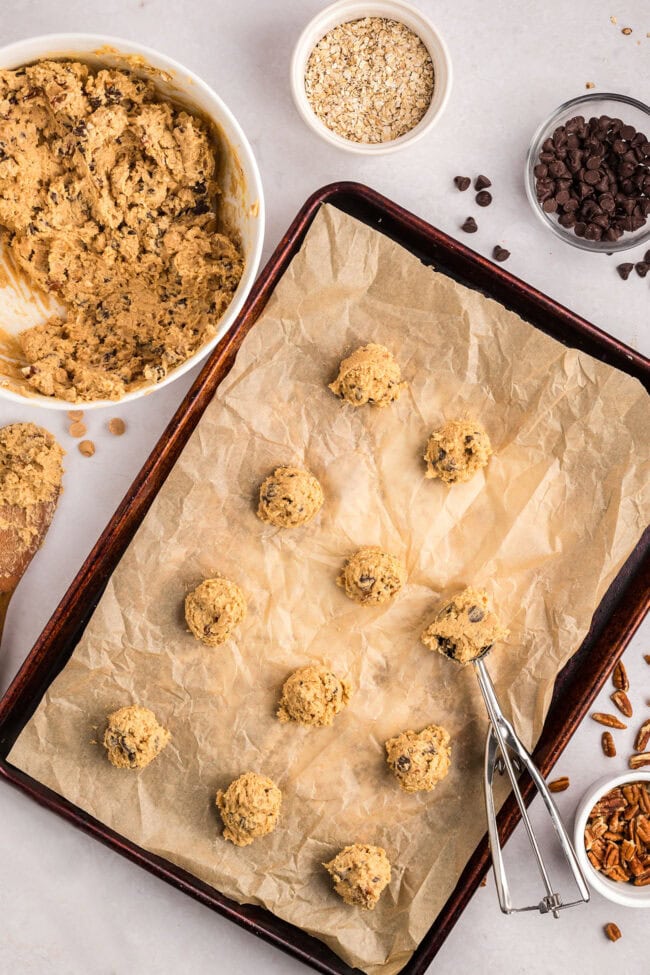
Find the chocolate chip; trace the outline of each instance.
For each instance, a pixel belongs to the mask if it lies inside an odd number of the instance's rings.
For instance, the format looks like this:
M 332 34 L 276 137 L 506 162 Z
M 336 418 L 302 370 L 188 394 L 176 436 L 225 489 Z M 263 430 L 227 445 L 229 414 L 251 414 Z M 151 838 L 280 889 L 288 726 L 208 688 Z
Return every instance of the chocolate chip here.
M 476 202 L 479 206 L 483 207 L 487 207 L 492 201 L 492 195 L 486 190 L 482 190 L 476 194 Z
M 466 219 L 461 229 L 467 233 L 475 233 L 478 229 L 478 227 L 475 219 L 471 216 Z
M 468 610 L 468 617 L 471 622 L 476 623 L 481 621 L 484 617 L 484 611 L 480 607 L 473 605 Z
M 640 277 L 645 278 L 645 277 L 650 269 L 650 262 L 642 261 L 635 264 L 635 268 L 636 272 Z
M 493 259 L 499 262 L 503 262 L 507 260 L 510 256 L 510 252 L 506 249 L 500 246 L 501 245 L 496 245 L 493 250 Z
M 402 772 L 405 772 L 409 770 L 411 766 L 411 762 L 410 758 L 406 755 L 402 755 L 398 757 L 396 763 L 397 769 Z
M 492 184 L 490 179 L 484 175 L 480 174 L 477 178 L 475 182 L 475 189 L 478 191 L 482 190 L 491 186 Z
M 626 262 L 621 264 L 617 266 L 618 273 L 623 280 L 627 280 L 629 278 L 630 274 L 633 269 L 634 265 L 631 263 Z
M 470 187 L 471 181 L 469 177 L 461 176 L 456 176 L 454 179 L 454 183 L 459 191 L 464 192 Z

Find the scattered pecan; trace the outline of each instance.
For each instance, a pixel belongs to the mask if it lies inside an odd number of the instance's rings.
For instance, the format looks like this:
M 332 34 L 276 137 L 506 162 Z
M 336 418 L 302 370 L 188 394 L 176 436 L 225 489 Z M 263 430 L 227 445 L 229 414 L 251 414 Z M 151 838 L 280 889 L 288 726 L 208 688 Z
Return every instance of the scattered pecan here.
M 625 691 L 629 690 L 629 681 L 625 667 L 622 661 L 618 661 L 614 669 L 612 677 L 615 688 Z
M 563 776 L 549 783 L 548 784 L 549 791 L 552 793 L 557 793 L 562 792 L 568 789 L 570 784 L 570 780 L 567 776 Z
M 620 729 L 626 729 L 627 725 L 614 715 L 605 713 L 596 712 L 591 714 L 593 720 L 608 727 Z
M 603 732 L 601 739 L 603 753 L 608 757 L 616 757 L 616 746 L 612 734 L 609 732 Z
M 622 936 L 621 932 L 618 926 L 614 922 L 610 922 L 604 926 L 604 931 L 609 940 L 613 942 L 619 940 Z
M 622 714 L 627 717 L 632 717 L 633 711 L 631 703 L 627 695 L 624 690 L 616 690 L 610 697 L 610 698 Z
M 644 752 L 650 740 L 650 718 L 643 723 L 643 724 L 638 731 L 634 746 L 634 747 L 637 752 Z
M 646 663 L 650 665 L 650 654 L 645 654 L 644 657 Z
M 630 757 L 628 765 L 631 769 L 635 770 L 650 764 L 650 752 L 646 752 L 642 753 L 638 753 Z

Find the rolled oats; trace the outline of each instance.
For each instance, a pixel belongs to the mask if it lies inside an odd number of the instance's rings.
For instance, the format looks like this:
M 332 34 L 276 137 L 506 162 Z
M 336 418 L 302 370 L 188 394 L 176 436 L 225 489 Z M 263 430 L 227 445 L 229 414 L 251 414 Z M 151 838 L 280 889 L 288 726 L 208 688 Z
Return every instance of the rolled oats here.
M 315 114 L 329 129 L 346 139 L 357 143 L 376 144 L 398 139 L 421 121 L 431 102 L 434 86 L 434 67 L 427 48 L 416 34 L 400 22 L 380 17 L 366 17 L 334 27 L 315 46 L 308 60 L 305 75 L 305 92 Z

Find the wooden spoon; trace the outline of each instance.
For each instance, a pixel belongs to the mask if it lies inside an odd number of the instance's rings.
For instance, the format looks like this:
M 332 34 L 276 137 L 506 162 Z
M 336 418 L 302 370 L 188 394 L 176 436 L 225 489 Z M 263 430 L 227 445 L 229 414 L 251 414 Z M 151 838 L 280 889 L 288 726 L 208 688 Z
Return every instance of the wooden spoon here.
M 55 512 L 61 488 L 59 486 L 49 500 L 30 506 L 29 510 L 15 505 L 0 504 L 0 639 L 1 639 L 10 600 L 32 559 L 42 544 Z M 29 524 L 30 532 L 25 531 Z

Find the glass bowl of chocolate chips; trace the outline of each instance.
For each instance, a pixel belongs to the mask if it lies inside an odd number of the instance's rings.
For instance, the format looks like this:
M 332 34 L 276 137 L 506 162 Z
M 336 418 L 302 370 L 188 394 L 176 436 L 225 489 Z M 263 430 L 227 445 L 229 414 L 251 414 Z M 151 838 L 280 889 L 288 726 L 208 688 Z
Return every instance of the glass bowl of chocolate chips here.
M 586 95 L 564 103 L 540 126 L 532 140 L 526 163 L 526 191 L 532 207 L 544 224 L 566 242 L 586 250 L 610 253 L 634 247 L 650 239 L 650 106 L 627 96 L 609 93 Z

